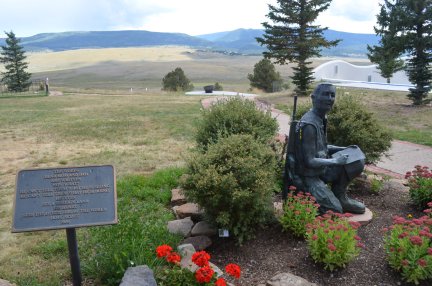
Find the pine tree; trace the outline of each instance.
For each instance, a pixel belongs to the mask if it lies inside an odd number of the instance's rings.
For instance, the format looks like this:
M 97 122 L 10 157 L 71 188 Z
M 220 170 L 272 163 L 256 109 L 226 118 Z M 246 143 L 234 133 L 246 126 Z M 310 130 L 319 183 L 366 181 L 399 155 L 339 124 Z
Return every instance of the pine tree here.
M 272 64 L 270 60 L 264 58 L 254 65 L 253 74 L 248 74 L 248 78 L 250 81 L 250 85 L 257 88 L 261 89 L 267 92 L 271 92 L 275 91 L 274 86 L 275 82 L 278 86 L 282 86 L 282 80 L 279 72 L 276 71 L 274 64 Z
M 406 55 L 408 56 L 407 64 L 405 68 L 410 82 L 414 84 L 415 88 L 410 89 L 410 93 L 407 95 L 414 105 L 426 104 L 432 100 L 428 98 L 428 94 L 432 87 L 432 71 L 430 67 L 432 63 L 432 1 L 428 0 L 385 0 L 381 7 L 381 12 L 377 17 L 377 21 L 381 28 L 376 30 L 376 34 L 382 36 L 380 48 L 384 50 L 389 48 L 393 49 L 393 54 Z
M 6 46 L 2 46 L 1 56 L 0 59 L 0 63 L 3 63 L 6 71 L 2 73 L 2 77 L 1 81 L 6 84 L 9 91 L 16 92 L 21 92 L 26 91 L 31 84 L 30 78 L 31 74 L 26 71 L 29 65 L 25 62 L 26 56 L 23 47 L 19 45 L 20 39 L 17 39 L 14 33 L 12 32 L 5 32 L 7 36 L 6 42 Z
M 329 7 L 331 0 L 277 0 L 278 6 L 268 5 L 270 12 L 266 15 L 273 23 L 273 25 L 266 22 L 263 23 L 265 30 L 262 38 L 256 38 L 261 45 L 266 45 L 268 50 L 262 54 L 267 58 L 272 58 L 276 60 L 276 63 L 283 64 L 293 62 L 297 64 L 294 68 L 294 74 L 291 78 L 296 86 L 297 95 L 306 96 L 313 80 L 311 62 L 307 60 L 313 57 L 319 57 L 322 47 L 328 48 L 336 45 L 340 40 L 328 41 L 323 37 L 323 32 L 328 28 L 322 28 L 316 25 L 312 25 L 320 13 L 324 11 Z

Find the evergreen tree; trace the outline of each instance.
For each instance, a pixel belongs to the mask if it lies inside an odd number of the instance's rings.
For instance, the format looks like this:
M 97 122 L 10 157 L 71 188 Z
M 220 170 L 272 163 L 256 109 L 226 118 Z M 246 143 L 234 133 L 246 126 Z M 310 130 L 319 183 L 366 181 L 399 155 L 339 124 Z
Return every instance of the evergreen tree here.
M 297 94 L 304 96 L 308 95 L 308 90 L 313 80 L 311 62 L 307 59 L 320 56 L 320 49 L 323 47 L 328 48 L 336 45 L 340 40 L 332 41 L 327 41 L 323 36 L 323 32 L 328 28 L 322 28 L 316 25 L 312 25 L 320 13 L 324 11 L 329 7 L 331 0 L 277 0 L 278 6 L 269 5 L 269 12 L 267 16 L 273 23 L 264 22 L 265 33 L 262 38 L 256 38 L 261 45 L 266 45 L 268 50 L 262 54 L 267 58 L 272 58 L 276 60 L 276 63 L 282 64 L 293 62 L 297 64 L 294 68 L 294 74 L 291 78 L 296 86 L 296 90 Z
M 267 92 L 271 92 L 276 91 L 274 88 L 275 82 L 279 88 L 282 84 L 282 80 L 279 72 L 276 71 L 274 64 L 273 65 L 269 59 L 264 58 L 254 65 L 253 74 L 248 74 L 248 78 L 250 81 L 250 85 L 259 89 L 261 89 Z
M 163 86 L 163 90 L 172 91 L 185 91 L 192 90 L 193 86 L 190 82 L 190 81 L 186 76 L 183 70 L 179 67 L 178 67 L 173 71 L 172 71 L 165 75 L 165 76 L 162 81 Z
M 382 37 L 380 48 L 384 50 L 390 47 L 395 51 L 391 53 L 400 55 L 404 54 L 408 55 L 407 64 L 405 68 L 409 79 L 416 87 L 411 89 L 408 96 L 415 106 L 428 103 L 432 99 L 427 99 L 429 91 L 432 89 L 432 71 L 430 67 L 432 63 L 432 1 L 428 0 L 385 0 L 381 7 L 381 13 L 377 16 L 377 21 L 381 29 L 377 29 L 376 33 Z
M 0 59 L 0 63 L 3 63 L 6 71 L 2 73 L 2 77 L 1 81 L 6 84 L 9 91 L 16 92 L 21 92 L 26 91 L 31 84 L 30 78 L 31 74 L 26 71 L 29 65 L 25 62 L 26 56 L 23 47 L 19 45 L 20 39 L 17 39 L 14 33 L 12 32 L 5 32 L 7 36 L 6 42 L 6 46 L 2 46 L 1 56 Z

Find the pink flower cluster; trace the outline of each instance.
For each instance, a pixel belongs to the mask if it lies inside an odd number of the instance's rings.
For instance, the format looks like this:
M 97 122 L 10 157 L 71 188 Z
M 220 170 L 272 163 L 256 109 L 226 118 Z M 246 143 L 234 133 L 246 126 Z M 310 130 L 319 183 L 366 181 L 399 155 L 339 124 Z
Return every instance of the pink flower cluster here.
M 410 172 L 406 172 L 405 177 L 406 179 L 410 179 L 418 177 L 425 178 L 432 178 L 432 173 L 430 169 L 429 171 L 429 167 L 425 166 L 416 165 L 414 170 Z

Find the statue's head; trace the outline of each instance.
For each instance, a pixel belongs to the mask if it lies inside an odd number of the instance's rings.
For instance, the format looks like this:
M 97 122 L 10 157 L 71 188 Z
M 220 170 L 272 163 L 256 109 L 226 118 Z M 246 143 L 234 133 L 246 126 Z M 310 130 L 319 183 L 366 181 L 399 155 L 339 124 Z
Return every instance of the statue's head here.
M 317 86 L 313 92 L 311 96 L 313 105 L 314 108 L 321 111 L 326 112 L 330 111 L 335 101 L 336 91 L 335 87 L 332 84 L 328 83 L 322 83 Z

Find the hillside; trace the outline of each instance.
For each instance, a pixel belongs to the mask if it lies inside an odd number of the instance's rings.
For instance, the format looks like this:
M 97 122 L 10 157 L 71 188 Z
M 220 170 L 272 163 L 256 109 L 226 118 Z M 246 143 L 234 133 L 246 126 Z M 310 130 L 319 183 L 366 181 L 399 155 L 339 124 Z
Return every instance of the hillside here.
M 264 47 L 261 47 L 254 38 L 263 36 L 264 31 L 260 29 L 238 29 L 232 31 L 201 35 L 197 36 L 205 40 L 212 41 L 215 45 L 241 53 L 260 53 L 264 51 Z M 364 57 L 367 52 L 367 45 L 377 45 L 379 38 L 373 34 L 361 34 L 342 32 L 331 30 L 327 30 L 323 33 L 326 39 L 331 40 L 341 39 L 342 40 L 337 47 L 323 50 L 322 54 L 330 56 L 359 57 Z
M 194 36 L 178 33 L 165 33 L 145 31 L 99 31 L 77 32 L 50 33 L 38 34 L 34 36 L 21 38 L 23 46 L 29 51 L 41 51 L 46 50 L 57 51 L 92 48 L 144 47 L 173 45 L 180 46 L 187 46 L 195 48 L 217 50 L 245 54 L 253 54 L 257 55 L 261 54 L 264 50 L 255 40 L 256 37 L 262 36 L 264 30 L 258 29 L 237 29 L 237 30 Z M 322 55 L 327 56 L 356 57 L 366 57 L 367 44 L 373 45 L 378 43 L 378 38 L 372 34 L 357 34 L 327 30 L 324 34 L 328 40 L 341 39 L 341 43 L 336 47 L 323 50 Z M 0 39 L 0 45 L 4 45 L 4 39 Z

